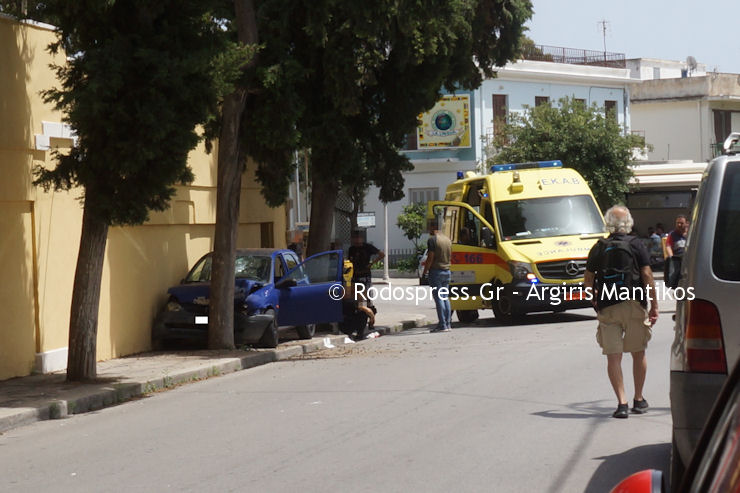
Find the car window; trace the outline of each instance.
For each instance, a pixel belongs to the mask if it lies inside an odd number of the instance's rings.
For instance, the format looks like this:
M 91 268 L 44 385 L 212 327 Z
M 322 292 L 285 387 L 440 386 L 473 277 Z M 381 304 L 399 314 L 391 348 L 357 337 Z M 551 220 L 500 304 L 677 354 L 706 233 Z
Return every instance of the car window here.
M 289 277 L 297 281 L 304 280 L 312 284 L 330 282 L 334 282 L 341 279 L 341 274 L 339 264 L 339 252 L 327 252 L 310 258 L 288 275 Z
M 237 256 L 235 264 L 235 277 L 237 278 L 254 280 L 265 283 L 269 282 L 270 274 L 272 266 L 272 259 L 268 256 L 257 256 L 245 255 L 243 256 Z
M 728 412 L 729 419 L 726 430 L 722 439 L 722 444 L 718 447 L 717 460 L 714 471 L 712 483 L 711 487 L 707 491 L 712 493 L 737 492 L 740 488 L 740 409 L 738 409 L 738 403 L 736 400 L 733 405 L 733 409 Z
M 185 282 L 206 282 L 210 281 L 211 273 L 212 258 L 210 254 L 200 260 L 196 265 L 190 272 L 186 278 L 185 277 Z
M 720 197 L 715 233 L 712 263 L 714 273 L 718 278 L 731 281 L 740 281 L 740 162 L 733 162 L 727 164 Z
M 274 281 L 277 281 L 282 278 L 284 274 L 284 270 L 282 261 L 281 260 L 282 256 L 277 254 L 274 258 Z
M 298 263 L 299 263 L 297 257 L 294 257 L 296 256 L 290 254 L 286 254 L 284 257 L 287 266 L 287 270 L 288 272 L 293 270 Z
M 597 233 L 604 232 L 604 224 L 594 201 L 589 195 L 578 195 L 576 196 L 559 196 L 496 202 L 495 206 L 499 222 L 498 226 L 502 240 L 510 240 Z

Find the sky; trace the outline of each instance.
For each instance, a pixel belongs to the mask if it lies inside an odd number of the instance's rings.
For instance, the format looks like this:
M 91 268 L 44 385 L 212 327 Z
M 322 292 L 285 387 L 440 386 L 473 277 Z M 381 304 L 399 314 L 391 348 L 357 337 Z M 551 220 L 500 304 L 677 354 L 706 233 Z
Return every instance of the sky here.
M 695 57 L 698 63 L 705 63 L 706 70 L 740 74 L 740 14 L 740 0 L 532 0 L 534 11 L 533 18 L 527 24 L 529 30 L 527 34 L 536 44 L 603 51 L 604 41 L 600 21 L 607 20 L 606 51 L 626 54 L 626 58 L 654 58 L 683 61 L 690 55 Z

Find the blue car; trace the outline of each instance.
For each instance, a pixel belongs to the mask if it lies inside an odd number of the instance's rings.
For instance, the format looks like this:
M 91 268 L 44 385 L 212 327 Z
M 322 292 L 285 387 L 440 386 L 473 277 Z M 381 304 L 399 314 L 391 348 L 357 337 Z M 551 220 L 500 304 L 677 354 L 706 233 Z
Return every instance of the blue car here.
M 234 331 L 236 344 L 254 344 L 264 347 L 276 347 L 279 341 L 279 328 L 295 328 L 302 339 L 313 338 L 316 324 L 342 321 L 342 299 L 333 299 L 331 294 L 341 292 L 343 259 L 342 250 L 318 253 L 301 263 L 294 251 L 283 249 L 248 249 L 237 250 L 235 266 Z M 169 299 L 155 320 L 152 332 L 153 347 L 158 348 L 171 341 L 206 341 L 208 332 L 209 291 L 211 275 L 212 252 L 199 260 L 179 285 L 168 289 Z

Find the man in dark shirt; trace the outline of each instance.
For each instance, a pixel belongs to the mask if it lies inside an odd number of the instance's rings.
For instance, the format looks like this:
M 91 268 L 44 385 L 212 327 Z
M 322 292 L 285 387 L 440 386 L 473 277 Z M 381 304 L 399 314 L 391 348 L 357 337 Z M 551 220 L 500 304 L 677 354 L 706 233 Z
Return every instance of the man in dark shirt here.
M 356 284 L 363 284 L 365 287 L 365 294 L 372 285 L 371 266 L 372 263 L 383 259 L 385 255 L 383 251 L 370 244 L 365 243 L 364 239 L 361 232 L 356 230 L 352 234 L 351 238 L 352 244 L 348 251 L 349 260 L 353 263 L 354 272 L 352 281 Z M 373 307 L 372 301 L 368 298 L 368 306 Z
M 616 418 L 628 418 L 628 407 L 624 386 L 621 363 L 623 353 L 628 352 L 632 354 L 635 391 L 632 412 L 641 414 L 647 411 L 648 405 L 642 393 L 646 375 L 647 365 L 645 350 L 652 334 L 651 329 L 658 317 L 658 308 L 653 277 L 650 266 L 649 255 L 640 239 L 629 235 L 632 229 L 633 220 L 628 209 L 622 206 L 614 206 L 605 213 L 606 229 L 611 233 L 609 238 L 628 242 L 632 253 L 632 261 L 636 262 L 643 288 L 634 290 L 630 299 L 609 299 L 605 294 L 609 291 L 594 283 L 598 276 L 603 277 L 606 246 L 601 240 L 591 249 L 587 262 L 584 283 L 585 287 L 593 291 L 593 303 L 598 313 L 597 340 L 607 358 L 608 375 L 614 391 L 618 399 L 618 407 L 612 416 Z M 645 307 L 649 300 L 650 306 L 649 312 Z
M 666 261 L 667 265 L 666 272 L 666 285 L 671 288 L 676 288 L 680 277 L 680 273 L 682 257 L 685 251 L 689 223 L 685 215 L 680 215 L 676 217 L 675 225 L 675 229 L 668 234 L 666 241 Z

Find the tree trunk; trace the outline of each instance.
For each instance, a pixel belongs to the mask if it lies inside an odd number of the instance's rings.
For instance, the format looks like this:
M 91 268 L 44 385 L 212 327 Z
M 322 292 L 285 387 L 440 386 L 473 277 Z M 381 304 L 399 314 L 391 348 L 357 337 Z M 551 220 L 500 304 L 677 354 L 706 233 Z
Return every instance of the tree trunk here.
M 246 101 L 246 90 L 237 89 L 225 99 L 222 109 L 222 126 L 219 136 L 218 155 L 216 219 L 210 290 L 209 325 L 208 345 L 210 349 L 234 349 L 234 325 L 235 257 L 240 199 L 242 164 L 239 160 L 239 125 Z
M 365 196 L 360 196 L 352 191 L 351 196 L 352 197 L 353 209 L 351 215 L 351 230 L 354 231 L 358 229 L 358 218 L 359 210 Z
M 73 287 L 70 316 L 67 371 L 67 381 L 82 381 L 96 378 L 96 344 L 101 282 L 108 228 L 108 224 L 94 215 L 94 194 L 88 190 L 86 194 L 80 243 Z
M 212 349 L 234 349 L 234 305 L 236 244 L 238 228 L 241 180 L 246 157 L 240 144 L 240 125 L 246 105 L 247 91 L 245 87 L 238 87 L 224 101 L 222 108 L 221 129 L 219 134 L 218 155 L 216 221 L 210 293 L 208 346 Z M 258 42 L 256 21 L 253 0 L 234 0 L 239 41 L 244 44 L 253 44 Z
M 312 197 L 307 257 L 314 254 L 327 250 L 332 240 L 331 237 L 334 211 L 338 194 L 339 185 L 333 180 L 319 179 L 314 179 L 312 183 Z

